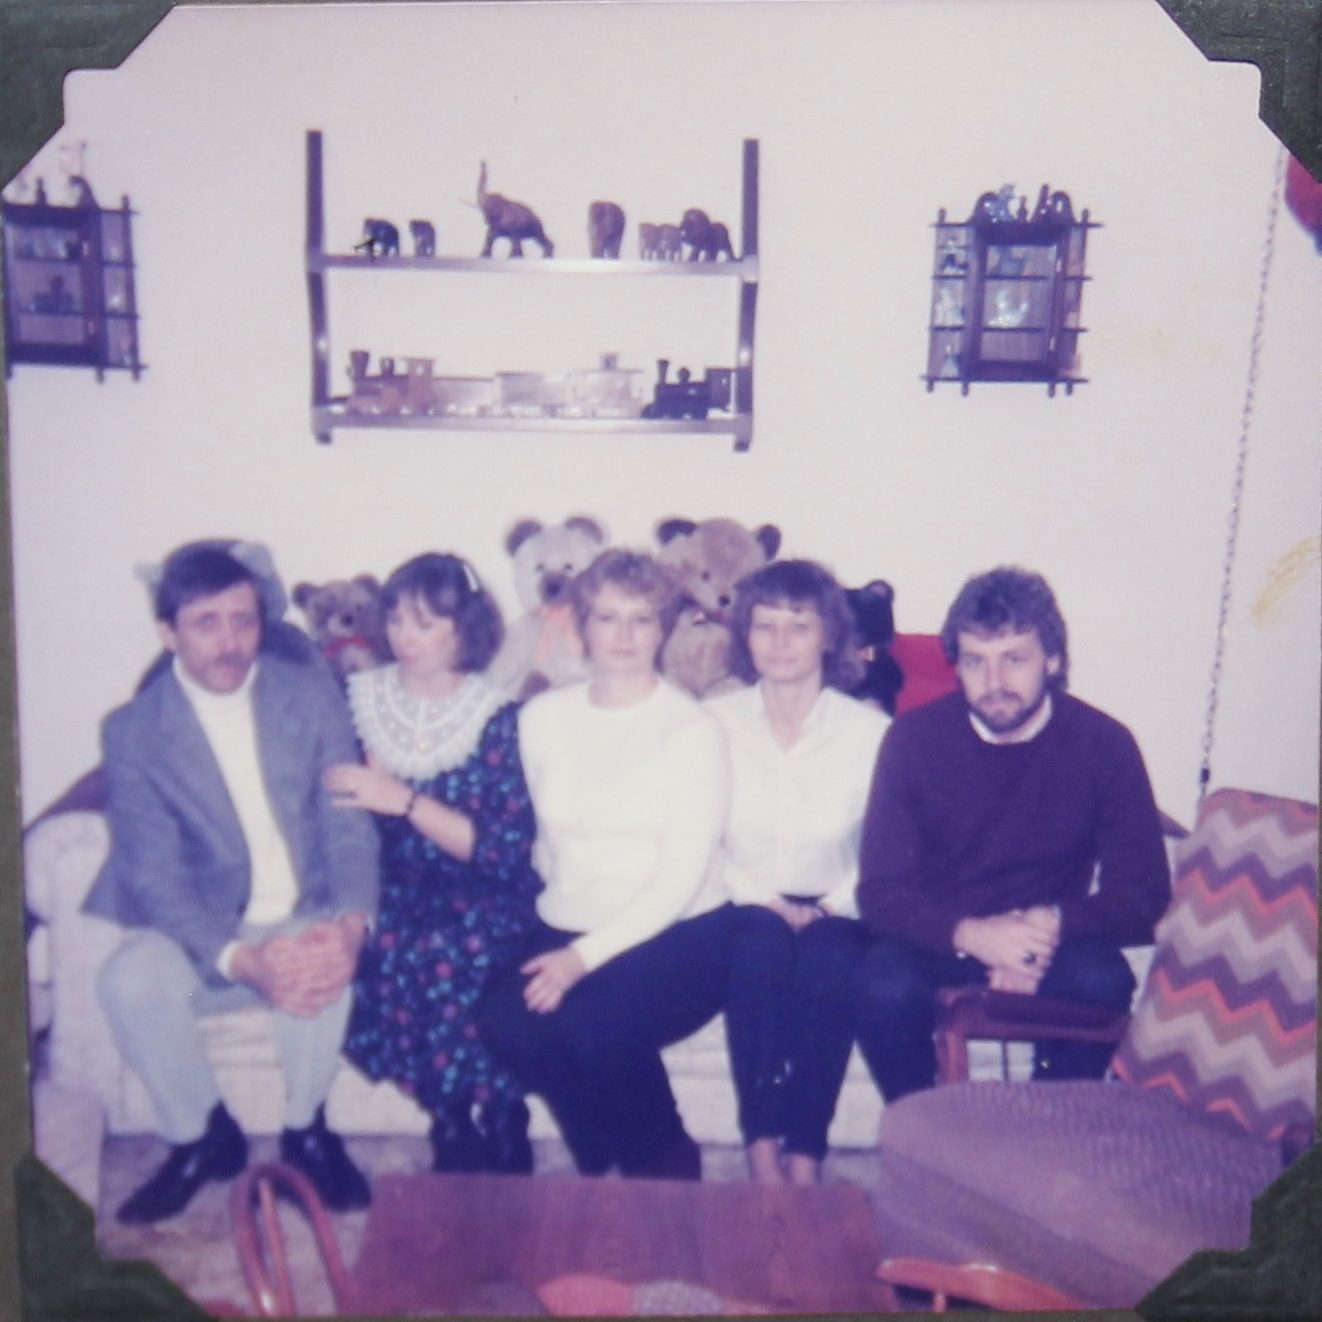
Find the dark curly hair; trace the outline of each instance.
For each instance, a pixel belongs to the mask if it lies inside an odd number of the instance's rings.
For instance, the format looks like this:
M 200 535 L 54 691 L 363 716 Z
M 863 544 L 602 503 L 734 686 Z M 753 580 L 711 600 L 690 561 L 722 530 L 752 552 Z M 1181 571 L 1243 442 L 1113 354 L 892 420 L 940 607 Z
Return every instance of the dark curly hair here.
M 187 544 L 172 552 L 163 565 L 161 577 L 153 592 L 153 607 L 156 618 L 174 627 L 180 609 L 201 598 L 215 595 L 243 582 L 252 584 L 261 603 L 263 590 L 257 574 L 231 554 L 227 544 L 217 541 L 203 541 Z M 263 609 L 263 624 L 266 613 Z
M 596 596 L 605 585 L 612 584 L 628 595 L 643 598 L 657 611 L 664 641 L 673 629 L 682 605 L 680 587 L 671 571 L 650 555 L 623 548 L 611 548 L 602 552 L 571 583 L 569 593 L 576 622 L 581 633 L 584 629 Z
M 499 608 L 482 586 L 467 561 L 448 553 L 428 552 L 407 561 L 391 573 L 382 589 L 382 606 L 386 613 L 392 612 L 402 599 L 418 598 L 435 614 L 453 619 L 459 640 L 457 669 L 463 672 L 482 671 L 489 665 L 504 638 L 504 628 Z
M 1007 630 L 1017 633 L 1035 632 L 1047 656 L 1059 658 L 1059 668 L 1049 682 L 1060 688 L 1066 688 L 1068 672 L 1067 629 L 1051 589 L 1042 575 L 1013 566 L 1002 566 L 967 580 L 951 606 L 941 631 L 942 646 L 948 660 L 954 665 L 958 657 L 960 632 L 994 635 Z
M 823 684 L 848 692 L 862 678 L 863 666 L 859 656 L 854 618 L 843 589 L 826 568 L 810 560 L 779 560 L 758 569 L 738 581 L 732 615 L 731 669 L 738 677 L 750 683 L 758 679 L 748 643 L 753 611 L 757 605 L 809 607 L 817 613 L 824 625 Z

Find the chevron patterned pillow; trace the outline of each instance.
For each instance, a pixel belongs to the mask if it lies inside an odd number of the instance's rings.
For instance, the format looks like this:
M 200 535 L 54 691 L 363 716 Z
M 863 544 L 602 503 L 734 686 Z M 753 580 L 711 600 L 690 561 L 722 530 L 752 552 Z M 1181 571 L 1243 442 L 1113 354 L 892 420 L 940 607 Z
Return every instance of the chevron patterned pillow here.
M 1257 1136 L 1276 1140 L 1295 1124 L 1312 1128 L 1316 1107 L 1318 809 L 1313 805 L 1228 788 L 1209 795 L 1201 805 L 1197 827 L 1182 845 L 1170 907 L 1156 930 L 1157 949 L 1145 989 L 1111 1065 L 1116 1076 L 1129 1084 L 1168 1092 L 1185 1104 L 1231 1122 Z

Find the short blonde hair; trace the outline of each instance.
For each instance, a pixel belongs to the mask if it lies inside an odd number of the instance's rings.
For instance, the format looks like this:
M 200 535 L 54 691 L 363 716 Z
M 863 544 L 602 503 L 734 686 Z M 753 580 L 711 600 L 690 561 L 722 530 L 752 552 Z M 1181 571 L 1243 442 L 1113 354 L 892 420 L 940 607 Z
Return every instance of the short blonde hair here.
M 606 584 L 612 584 L 628 595 L 645 599 L 658 612 L 664 639 L 673 628 L 682 603 L 680 588 L 671 571 L 649 554 L 621 548 L 610 548 L 597 556 L 588 567 L 573 580 L 570 589 L 570 598 L 580 633 L 584 629 L 596 597 Z

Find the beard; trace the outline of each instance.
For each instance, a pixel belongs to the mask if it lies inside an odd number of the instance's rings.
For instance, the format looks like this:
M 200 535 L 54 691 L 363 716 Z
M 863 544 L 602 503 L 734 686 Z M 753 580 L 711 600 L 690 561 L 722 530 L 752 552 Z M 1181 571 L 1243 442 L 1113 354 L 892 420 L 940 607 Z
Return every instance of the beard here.
M 1027 724 L 1041 711 L 1049 692 L 1049 687 L 1044 685 L 1032 701 L 1026 702 L 1019 694 L 1000 692 L 988 695 L 976 703 L 969 702 L 970 709 L 987 729 L 995 735 L 1004 735 L 1013 733 Z

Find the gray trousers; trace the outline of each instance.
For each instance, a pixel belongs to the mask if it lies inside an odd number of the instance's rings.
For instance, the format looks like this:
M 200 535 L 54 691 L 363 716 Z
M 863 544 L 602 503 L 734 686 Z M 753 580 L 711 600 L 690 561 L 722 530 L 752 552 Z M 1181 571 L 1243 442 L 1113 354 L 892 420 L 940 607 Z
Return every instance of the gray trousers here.
M 209 1114 L 221 1097 L 196 1021 L 203 1016 L 268 1004 L 255 990 L 238 983 L 216 988 L 204 983 L 180 945 L 153 930 L 133 930 L 107 960 L 98 976 L 97 993 L 122 1057 L 142 1081 L 155 1107 L 160 1135 L 172 1144 L 190 1143 L 203 1135 Z M 284 1083 L 284 1124 L 290 1129 L 307 1127 L 326 1097 L 338 1066 L 351 1002 L 351 983 L 337 1000 L 314 1018 L 295 1016 L 271 1007 Z M 241 927 L 237 940 L 249 941 L 296 929 L 306 922 L 291 922 L 263 928 Z

